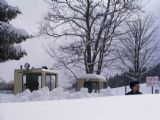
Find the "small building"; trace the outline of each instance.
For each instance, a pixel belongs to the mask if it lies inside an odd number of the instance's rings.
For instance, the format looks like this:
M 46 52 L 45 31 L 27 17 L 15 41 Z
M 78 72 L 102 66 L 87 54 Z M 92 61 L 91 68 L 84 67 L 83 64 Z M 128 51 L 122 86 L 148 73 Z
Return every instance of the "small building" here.
M 103 77 L 99 75 L 93 74 L 84 74 L 86 75 L 79 76 L 77 81 L 76 84 L 76 90 L 79 91 L 80 91 L 81 88 L 88 88 L 88 91 L 89 93 L 94 92 L 99 92 L 101 88 L 102 89 L 106 89 L 108 85 L 107 84 L 107 80 Z
M 50 91 L 51 90 L 52 90 L 57 87 L 58 83 L 58 73 L 56 71 L 47 69 L 39 68 L 33 68 L 29 69 L 16 69 L 14 75 L 14 94 L 20 93 L 27 89 L 29 89 L 31 91 L 37 90 L 44 87 L 48 87 Z

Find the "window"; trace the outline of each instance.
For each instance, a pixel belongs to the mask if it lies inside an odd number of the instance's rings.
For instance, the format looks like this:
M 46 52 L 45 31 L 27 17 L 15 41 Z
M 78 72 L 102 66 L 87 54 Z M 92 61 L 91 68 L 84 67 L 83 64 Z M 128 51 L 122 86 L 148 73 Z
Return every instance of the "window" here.
M 50 89 L 48 90 L 52 90 L 56 87 L 55 84 L 56 86 L 56 82 L 55 78 L 56 80 L 56 76 L 52 74 L 47 74 L 46 77 L 46 86 Z
M 39 89 L 42 88 L 42 76 L 40 75 L 39 74 L 38 79 Z
M 23 92 L 25 89 L 29 89 L 31 91 L 40 89 L 42 86 L 41 87 L 42 83 L 41 85 L 42 81 L 42 77 L 40 73 L 25 73 L 27 74 L 23 74 L 22 79 L 23 82 L 22 83 L 23 85 L 22 86 Z
M 22 87 L 24 91 L 26 88 L 26 75 L 23 75 L 22 80 L 23 78 L 23 86 Z
M 99 88 L 98 85 L 99 85 L 98 82 L 90 82 L 86 81 L 88 82 L 84 82 L 84 88 L 88 88 L 88 92 L 90 93 L 95 92 L 97 92 Z
M 107 88 L 107 83 L 105 82 L 103 82 L 103 88 Z

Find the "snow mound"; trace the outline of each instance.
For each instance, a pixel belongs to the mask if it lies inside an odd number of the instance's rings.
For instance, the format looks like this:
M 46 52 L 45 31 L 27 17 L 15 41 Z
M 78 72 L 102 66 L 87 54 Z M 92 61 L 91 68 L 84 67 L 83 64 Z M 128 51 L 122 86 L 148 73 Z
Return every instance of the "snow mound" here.
M 106 78 L 102 76 L 95 74 L 85 74 L 83 75 L 78 77 L 78 79 L 87 79 L 85 80 L 92 79 L 90 80 L 97 79 L 103 81 L 107 82 L 106 81 Z
M 39 90 L 31 92 L 28 89 L 23 92 L 19 94 L 15 95 L 0 94 L 0 103 L 13 102 L 17 102 L 34 101 L 45 101 L 49 100 L 66 99 L 73 99 L 88 98 L 97 97 L 110 96 L 112 95 L 110 89 L 105 89 L 100 91 L 100 93 L 88 93 L 88 89 L 84 88 L 81 89 L 81 91 L 71 93 L 67 91 L 66 91 L 62 88 L 61 87 L 53 89 L 52 91 L 49 91 L 48 87 L 44 87 L 46 88 L 43 88 Z

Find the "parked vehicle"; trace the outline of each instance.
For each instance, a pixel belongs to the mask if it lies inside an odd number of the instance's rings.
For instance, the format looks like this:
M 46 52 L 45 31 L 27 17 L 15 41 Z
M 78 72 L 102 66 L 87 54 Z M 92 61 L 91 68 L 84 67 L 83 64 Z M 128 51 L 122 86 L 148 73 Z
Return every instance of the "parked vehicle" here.
M 37 90 L 44 87 L 48 87 L 50 91 L 51 90 L 52 90 L 58 86 L 58 72 L 54 71 L 55 70 L 50 70 L 45 67 L 41 68 L 33 68 L 29 69 L 29 65 L 25 64 L 25 69 L 22 69 L 22 66 L 21 69 L 16 69 L 14 75 L 14 94 L 20 93 L 27 89 L 29 89 L 31 91 Z

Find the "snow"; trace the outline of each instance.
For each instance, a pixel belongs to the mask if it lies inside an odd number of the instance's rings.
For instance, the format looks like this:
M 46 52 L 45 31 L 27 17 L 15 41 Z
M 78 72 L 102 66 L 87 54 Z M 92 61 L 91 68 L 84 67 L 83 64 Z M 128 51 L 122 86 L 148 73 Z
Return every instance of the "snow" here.
M 124 92 L 124 87 L 112 89 L 101 90 L 100 93 L 93 93 L 89 94 L 87 88 L 82 88 L 81 91 L 71 93 L 67 91 L 60 87 L 53 90 L 54 91 L 50 91 L 47 87 L 31 93 L 29 90 L 25 90 L 23 93 L 15 95 L 0 94 L 0 120 L 54 120 L 52 119 L 59 120 L 159 120 L 160 108 L 160 94 L 156 94 L 152 95 L 151 92 L 151 88 L 147 87 L 145 83 L 141 85 L 141 90 L 144 94 L 142 95 L 124 96 Z M 127 92 L 131 89 L 127 88 Z M 123 95 L 123 96 L 117 96 L 118 95 Z M 111 96 L 115 94 L 116 96 Z M 157 89 L 159 88 L 154 88 Z
M 0 4 L 3 5 L 8 5 L 6 1 L 4 0 L 0 0 Z
M 4 22 L 0 21 L 0 27 L 1 31 L 8 31 L 5 33 L 10 34 L 12 34 L 13 33 L 17 35 L 19 36 L 17 37 L 28 36 L 28 34 L 25 30 L 21 29 L 18 29 L 11 25 L 11 24 Z
M 159 120 L 160 110 L 160 95 L 142 95 L 136 96 L 127 96 L 109 97 L 93 98 L 81 99 L 65 100 L 47 101 L 35 102 L 13 103 L 6 103 L 0 104 L 0 119 L 3 120 Z
M 41 69 L 42 71 L 47 72 L 54 73 L 58 74 L 58 71 L 49 69 Z
M 101 90 L 100 93 L 94 93 L 90 94 L 88 93 L 88 89 L 84 88 L 80 89 L 82 90 L 78 92 L 69 93 L 71 92 L 65 91 L 64 90 L 64 89 L 60 87 L 55 89 L 52 90 L 54 91 L 48 91 L 50 90 L 46 87 L 44 88 L 43 88 L 37 91 L 33 91 L 32 94 L 29 90 L 25 90 L 25 91 L 21 93 L 16 95 L 10 94 L 11 95 L 5 94 L 0 94 L 0 103 L 14 102 L 18 102 L 33 101 L 42 101 L 62 99 L 75 99 L 86 98 L 99 97 L 106 96 L 110 96 L 112 95 L 109 88 L 104 90 Z
M 67 91 L 60 87 L 52 90 L 53 91 L 48 91 L 50 90 L 46 87 L 36 91 L 30 92 L 29 90 L 25 90 L 25 91 L 21 93 L 16 95 L 10 94 L 0 94 L 0 103 L 17 102 L 35 101 L 41 101 L 54 100 L 71 99 L 91 98 L 96 97 L 114 96 L 124 96 L 125 94 L 125 88 L 123 87 L 111 89 L 108 86 L 108 89 L 104 89 L 100 90 L 100 93 L 88 93 L 88 89 L 84 88 L 77 92 L 71 92 Z M 143 94 L 151 94 L 151 88 L 146 85 L 147 84 L 142 84 L 140 90 Z M 128 91 L 129 93 L 130 89 L 127 85 L 127 93 Z M 160 88 L 155 88 L 154 87 L 154 92 L 157 89 L 160 91 Z
M 98 79 L 99 80 L 107 82 L 105 81 L 107 81 L 105 77 L 95 74 L 85 74 L 83 75 L 78 77 L 78 79 L 83 79 L 90 80 L 88 79 L 93 80 Z
M 27 52 L 23 49 L 22 48 L 20 45 L 21 44 L 15 44 L 13 47 L 16 51 L 17 54 L 22 53 L 22 52 L 25 53 Z
M 8 8 L 5 10 L 9 10 L 8 9 L 12 11 L 20 11 L 18 7 L 9 6 L 7 2 L 4 0 L 0 0 L 0 8 Z

